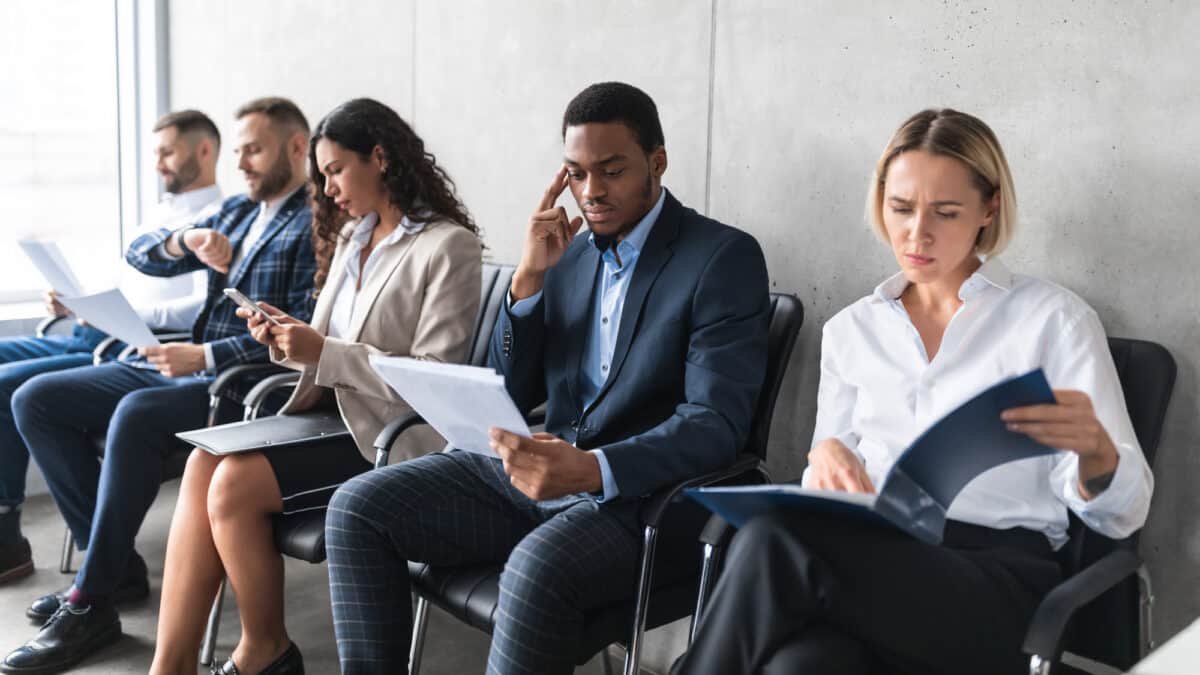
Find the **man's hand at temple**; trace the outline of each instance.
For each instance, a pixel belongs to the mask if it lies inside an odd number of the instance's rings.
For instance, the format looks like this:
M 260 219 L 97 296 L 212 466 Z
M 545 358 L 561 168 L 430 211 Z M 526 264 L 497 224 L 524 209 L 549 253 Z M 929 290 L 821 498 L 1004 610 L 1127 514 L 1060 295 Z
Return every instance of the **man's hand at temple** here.
M 522 257 L 512 279 L 511 290 L 513 300 L 518 301 L 532 296 L 541 290 L 546 271 L 556 265 L 582 225 L 582 217 L 568 218 L 566 210 L 560 206 L 556 207 L 555 203 L 568 184 L 567 169 L 564 165 L 556 173 L 529 222 L 523 245 Z
M 490 445 L 503 461 L 504 469 L 514 487 L 535 501 L 544 501 L 572 494 L 601 491 L 603 487 L 599 462 L 595 456 L 547 433 L 535 433 L 531 439 L 493 427 L 490 431 Z

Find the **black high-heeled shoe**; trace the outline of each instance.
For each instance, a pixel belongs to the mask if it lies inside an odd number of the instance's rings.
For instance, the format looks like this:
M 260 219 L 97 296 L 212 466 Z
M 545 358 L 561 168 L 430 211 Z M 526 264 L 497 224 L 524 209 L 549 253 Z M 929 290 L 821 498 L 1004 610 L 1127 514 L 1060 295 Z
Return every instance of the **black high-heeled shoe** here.
M 305 671 L 302 656 L 294 641 L 283 654 L 261 671 L 258 675 L 304 675 Z M 211 675 L 243 675 L 239 670 L 231 657 L 219 666 L 214 664 L 210 670 Z

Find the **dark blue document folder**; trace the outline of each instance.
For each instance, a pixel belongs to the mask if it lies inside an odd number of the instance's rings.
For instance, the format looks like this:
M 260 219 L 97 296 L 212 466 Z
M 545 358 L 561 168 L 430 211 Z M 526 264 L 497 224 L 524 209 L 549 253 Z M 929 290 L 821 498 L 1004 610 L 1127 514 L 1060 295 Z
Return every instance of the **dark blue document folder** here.
M 889 524 L 932 544 L 941 543 L 947 509 L 964 486 L 978 475 L 994 467 L 1017 460 L 1059 452 L 1023 434 L 1009 431 L 999 416 L 1004 409 L 1056 402 L 1041 368 L 993 386 L 969 400 L 928 428 L 908 447 L 888 473 L 876 495 L 806 489 L 794 484 L 739 487 L 697 488 L 685 493 L 738 528 L 757 515 L 780 510 L 791 510 L 841 514 Z

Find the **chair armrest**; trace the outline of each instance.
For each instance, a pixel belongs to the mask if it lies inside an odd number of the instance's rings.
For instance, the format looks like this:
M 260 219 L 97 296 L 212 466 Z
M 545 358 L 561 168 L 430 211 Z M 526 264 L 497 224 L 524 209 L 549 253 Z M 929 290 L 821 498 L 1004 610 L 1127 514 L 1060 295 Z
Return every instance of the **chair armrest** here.
M 658 527 L 669 505 L 680 497 L 685 489 L 706 486 L 733 478 L 752 471 L 765 472 L 758 457 L 748 453 L 741 453 L 735 459 L 733 463 L 719 470 L 683 481 L 661 489 L 650 496 L 642 507 L 640 513 L 643 527 Z
M 1052 589 L 1038 606 L 1028 628 L 1022 647 L 1025 653 L 1053 662 L 1061 658 L 1063 634 L 1070 619 L 1078 610 L 1123 580 L 1136 573 L 1142 562 L 1136 551 L 1118 548 Z
M 120 343 L 119 339 L 111 336 L 109 336 L 100 342 L 94 349 L 92 353 L 93 357 L 93 365 L 100 365 L 103 361 L 104 354 L 115 344 Z
M 223 396 L 244 377 L 251 375 L 268 375 L 278 373 L 294 372 L 282 366 L 270 363 L 253 363 L 234 366 L 221 372 L 210 385 L 208 391 L 211 397 L 218 397 Z
M 260 408 L 268 396 L 277 391 L 290 387 L 295 387 L 301 378 L 301 372 L 289 370 L 288 371 L 271 375 L 258 382 L 255 386 L 250 389 L 244 397 L 242 402 L 246 412 L 245 419 L 257 419 Z
M 546 411 L 544 406 L 542 406 L 530 412 L 525 418 L 527 426 L 533 427 L 545 424 L 546 416 Z
M 423 417 L 412 411 L 395 419 L 382 429 L 374 442 L 374 446 L 377 451 L 375 469 L 387 466 L 391 448 L 395 442 L 404 431 L 415 426 L 427 424 Z
M 39 322 L 35 329 L 35 336 L 40 338 L 45 337 L 47 333 L 52 327 L 54 325 L 60 321 L 66 320 L 70 318 L 69 316 L 48 316 Z

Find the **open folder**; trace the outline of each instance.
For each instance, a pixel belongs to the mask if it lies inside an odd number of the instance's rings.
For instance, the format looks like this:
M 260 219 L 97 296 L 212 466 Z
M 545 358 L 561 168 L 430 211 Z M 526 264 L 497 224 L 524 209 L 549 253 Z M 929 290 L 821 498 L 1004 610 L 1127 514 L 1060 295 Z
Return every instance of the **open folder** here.
M 370 365 L 406 403 L 455 448 L 494 456 L 489 444 L 489 428 L 495 427 L 524 436 L 532 435 L 526 422 L 506 390 L 504 377 L 489 368 L 434 362 L 405 357 L 370 356 Z
M 808 489 L 794 484 L 690 489 L 686 494 L 737 527 L 759 515 L 773 511 L 822 512 L 862 518 L 900 529 L 921 540 L 934 544 L 941 543 L 947 511 L 954 499 L 966 484 L 984 471 L 1009 462 L 1058 452 L 1024 434 L 1009 431 L 999 415 L 1008 408 L 1056 402 L 1041 368 L 1024 375 L 998 383 L 969 400 L 933 424 L 910 445 L 892 467 L 875 495 Z

